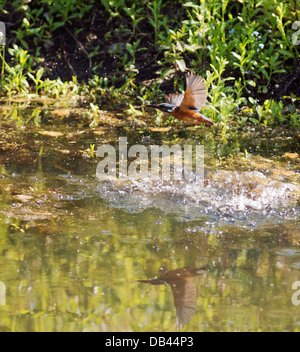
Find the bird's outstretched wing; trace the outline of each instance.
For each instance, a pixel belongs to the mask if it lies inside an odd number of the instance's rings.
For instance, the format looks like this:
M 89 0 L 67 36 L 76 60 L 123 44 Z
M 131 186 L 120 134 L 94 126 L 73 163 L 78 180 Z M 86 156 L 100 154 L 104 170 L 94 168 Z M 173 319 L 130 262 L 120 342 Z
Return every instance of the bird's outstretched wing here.
M 169 94 L 169 95 L 165 97 L 165 99 L 167 103 L 175 105 L 177 107 L 179 107 L 181 104 L 184 98 L 184 95 L 182 94 Z
M 196 308 L 196 303 L 197 295 L 195 286 L 191 280 L 186 281 L 182 279 L 182 282 L 179 281 L 175 284 L 171 284 L 171 287 L 174 298 L 174 303 L 176 308 L 177 322 L 177 328 L 180 329 L 185 325 L 189 323 L 195 312 Z
M 180 106 L 181 110 L 193 110 L 197 111 L 199 110 L 205 105 L 207 96 L 207 89 L 204 81 L 201 76 L 195 74 L 191 72 L 188 72 L 186 76 L 186 89 L 185 93 L 184 98 Z

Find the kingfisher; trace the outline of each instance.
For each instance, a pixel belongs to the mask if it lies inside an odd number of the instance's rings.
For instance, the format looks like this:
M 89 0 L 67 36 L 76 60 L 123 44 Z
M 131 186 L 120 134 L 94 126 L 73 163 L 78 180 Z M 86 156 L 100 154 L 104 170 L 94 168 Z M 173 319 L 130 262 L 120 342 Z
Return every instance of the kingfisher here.
M 185 94 L 170 94 L 165 97 L 166 103 L 162 103 L 157 105 L 152 104 L 144 106 L 154 108 L 169 114 L 182 121 L 192 123 L 195 125 L 203 124 L 211 126 L 215 124 L 205 116 L 199 112 L 205 104 L 207 99 L 207 89 L 204 81 L 202 77 L 189 71 L 186 75 L 186 89 Z

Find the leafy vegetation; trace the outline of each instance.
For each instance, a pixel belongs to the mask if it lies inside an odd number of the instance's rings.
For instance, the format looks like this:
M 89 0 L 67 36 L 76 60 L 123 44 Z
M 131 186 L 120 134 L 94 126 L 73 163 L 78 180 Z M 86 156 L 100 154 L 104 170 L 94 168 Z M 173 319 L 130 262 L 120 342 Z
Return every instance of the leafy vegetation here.
M 6 23 L 7 29 L 6 47 L 0 47 L 1 95 L 10 97 L 15 94 L 29 94 L 52 95 L 56 97 L 70 95 L 91 97 L 91 103 L 104 103 L 108 98 L 129 96 L 133 102 L 129 107 L 129 113 L 136 114 L 137 107 L 148 101 L 162 100 L 164 94 L 174 90 L 174 84 L 178 90 L 184 91 L 184 72 L 188 69 L 198 72 L 206 79 L 209 91 L 209 101 L 203 112 L 224 127 L 233 120 L 242 125 L 246 123 L 298 127 L 300 123 L 299 102 L 299 81 L 300 77 L 299 48 L 293 41 L 293 23 L 300 19 L 300 7 L 296 0 L 233 1 L 227 0 L 170 1 L 114 0 L 40 0 L 15 0 L 11 2 L 0 0 L 0 21 Z M 163 124 L 159 114 L 156 124 Z
M 6 24 L 6 46 L 0 46 L 0 255 L 0 315 L 0 331 L 175 331 L 176 312 L 171 287 L 146 285 L 136 281 L 156 277 L 161 267 L 171 270 L 190 266 L 207 268 L 205 275 L 191 279 L 197 290 L 196 309 L 191 321 L 183 327 L 183 331 L 300 331 L 299 307 L 292 304 L 293 284 L 299 275 L 300 262 L 299 233 L 300 176 L 299 87 L 299 48 L 295 40 L 295 21 L 299 20 L 299 1 L 187 0 L 0 0 L 0 20 Z M 205 184 L 122 179 L 101 182 L 96 176 L 99 145 L 109 144 L 118 150 L 119 136 L 128 137 L 128 147 L 143 143 L 150 152 L 152 145 L 205 145 Z M 207 82 L 209 94 L 204 113 L 216 122 L 216 128 L 183 127 L 182 123 L 160 112 L 144 111 L 142 107 L 147 102 L 161 102 L 167 93 L 184 90 L 184 77 L 187 69 L 201 74 Z M 181 161 L 173 156 L 172 174 Z M 133 158 L 129 157 L 128 166 L 132 165 Z

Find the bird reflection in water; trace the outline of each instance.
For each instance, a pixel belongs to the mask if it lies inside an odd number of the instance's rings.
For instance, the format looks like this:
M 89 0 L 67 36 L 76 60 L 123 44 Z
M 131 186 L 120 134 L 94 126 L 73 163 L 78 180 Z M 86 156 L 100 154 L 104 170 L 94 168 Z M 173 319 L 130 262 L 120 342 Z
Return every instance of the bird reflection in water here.
M 138 280 L 138 282 L 151 284 L 154 285 L 160 285 L 164 284 L 170 286 L 174 297 L 174 302 L 176 310 L 177 324 L 177 329 L 181 329 L 183 326 L 188 324 L 192 318 L 195 312 L 196 308 L 196 303 L 197 295 L 196 288 L 194 284 L 191 279 L 193 277 L 198 276 L 204 273 L 206 269 L 205 267 L 197 268 L 190 267 L 186 267 L 170 271 L 162 267 L 160 269 L 159 276 L 153 279 L 147 280 Z

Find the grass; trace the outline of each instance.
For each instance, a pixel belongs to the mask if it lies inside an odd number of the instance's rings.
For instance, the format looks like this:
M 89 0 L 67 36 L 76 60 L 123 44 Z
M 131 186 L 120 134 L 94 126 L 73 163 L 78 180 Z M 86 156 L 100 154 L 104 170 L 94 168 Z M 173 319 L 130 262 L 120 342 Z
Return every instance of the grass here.
M 8 23 L 6 47 L 0 47 L 1 88 L 0 95 L 7 96 L 32 93 L 57 97 L 76 96 L 87 96 L 93 104 L 100 104 L 113 97 L 124 100 L 125 95 L 130 101 L 127 111 L 137 115 L 137 106 L 149 102 L 162 100 L 164 94 L 174 89 L 173 82 L 178 91 L 184 91 L 184 72 L 189 69 L 202 74 L 208 84 L 209 100 L 203 112 L 223 127 L 234 121 L 242 125 L 247 124 L 271 126 L 282 125 L 292 128 L 298 128 L 300 124 L 299 105 L 299 89 L 296 82 L 300 80 L 299 57 L 300 46 L 294 44 L 295 31 L 293 23 L 300 19 L 300 4 L 295 0 L 234 1 L 224 0 L 174 1 L 110 0 L 93 1 L 71 0 L 51 0 L 33 1 L 16 0 L 0 4 L 0 21 Z M 68 72 L 69 78 L 62 77 L 61 72 Z M 163 124 L 158 114 L 157 124 Z M 61 70 L 53 73 L 60 64 Z

